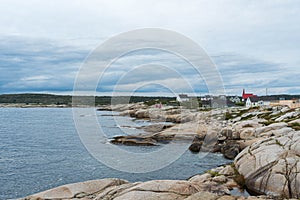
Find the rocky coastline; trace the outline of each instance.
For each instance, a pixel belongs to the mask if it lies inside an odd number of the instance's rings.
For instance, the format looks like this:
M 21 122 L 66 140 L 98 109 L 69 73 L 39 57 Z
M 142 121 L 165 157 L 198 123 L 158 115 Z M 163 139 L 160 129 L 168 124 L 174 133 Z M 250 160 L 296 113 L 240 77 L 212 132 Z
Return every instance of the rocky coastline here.
M 23 198 L 27 200 L 38 199 L 112 199 L 116 200 L 123 199 L 185 199 L 189 200 L 198 199 L 212 200 L 223 199 L 300 199 L 300 109 L 290 109 L 286 107 L 250 108 L 237 108 L 197 110 L 185 109 L 181 107 L 165 106 L 158 108 L 140 103 L 134 104 L 105 106 L 98 109 L 105 110 L 118 111 L 120 115 L 127 115 L 139 119 L 145 119 L 157 122 L 172 122 L 172 124 L 160 124 L 143 127 L 145 133 L 138 135 L 120 136 L 112 138 L 111 143 L 118 145 L 163 145 L 174 140 L 191 142 L 189 150 L 195 153 L 208 151 L 213 152 L 220 152 L 227 158 L 232 160 L 232 164 L 212 169 L 203 174 L 198 174 L 186 180 L 156 180 L 131 183 L 125 180 L 117 179 L 103 179 L 65 185 Z M 251 194 L 237 192 L 246 190 Z

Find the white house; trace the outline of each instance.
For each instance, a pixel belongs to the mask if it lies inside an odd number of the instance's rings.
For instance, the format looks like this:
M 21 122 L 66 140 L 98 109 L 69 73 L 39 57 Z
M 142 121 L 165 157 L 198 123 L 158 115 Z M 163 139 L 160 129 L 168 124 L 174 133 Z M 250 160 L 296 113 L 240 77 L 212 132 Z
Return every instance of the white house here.
M 258 102 L 256 99 L 249 97 L 248 97 L 246 101 L 246 107 L 248 108 L 252 107 L 256 107 Z
M 200 100 L 203 101 L 209 101 L 213 99 L 214 98 L 210 95 L 207 95 L 200 97 Z
M 229 100 L 234 103 L 240 103 L 241 101 L 241 99 L 237 96 L 233 97 L 232 96 Z
M 270 106 L 270 101 L 264 101 L 261 99 L 257 97 L 248 97 L 246 103 L 246 107 L 248 108 L 253 107 L 257 107 Z
M 179 94 L 176 99 L 177 99 L 178 102 L 185 102 L 190 100 L 191 99 L 187 96 L 189 95 L 183 94 Z

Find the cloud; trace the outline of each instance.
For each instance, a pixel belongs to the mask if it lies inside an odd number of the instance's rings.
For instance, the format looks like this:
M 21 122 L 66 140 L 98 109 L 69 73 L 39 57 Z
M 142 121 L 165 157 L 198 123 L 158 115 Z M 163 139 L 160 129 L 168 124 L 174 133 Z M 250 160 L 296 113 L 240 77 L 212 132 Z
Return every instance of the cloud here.
M 300 36 L 300 3 L 296 0 L 237 1 L 233 0 L 208 1 L 200 0 L 192 0 L 187 2 L 179 0 L 171 0 L 161 1 L 149 0 L 145 1 L 129 0 L 122 1 L 94 0 L 87 2 L 77 0 L 47 1 L 29 0 L 25 1 L 13 0 L 2 0 L 0 10 L 1 14 L 0 23 L 0 93 L 54 91 L 68 92 L 72 90 L 76 74 L 91 51 L 104 41 L 121 32 L 144 27 L 158 27 L 177 31 L 189 37 L 197 42 L 205 49 L 217 66 L 222 77 L 227 92 L 231 94 L 240 94 L 241 88 L 248 88 L 263 95 L 265 88 L 269 88 L 273 93 L 299 93 L 300 57 Z M 135 67 L 146 64 L 159 64 L 170 67 L 191 83 L 196 92 L 206 93 L 207 89 L 203 78 L 189 64 L 169 53 L 148 50 L 140 52 L 132 52 L 121 58 L 107 70 L 98 88 L 98 92 L 110 92 L 119 79 Z M 139 84 L 150 83 L 139 91 L 146 92 L 165 90 L 152 82 L 165 82 L 178 87 L 183 92 L 191 91 L 171 73 L 154 71 L 149 68 L 145 71 L 137 71 L 119 83 L 125 91 Z M 90 72 L 85 74 L 87 85 L 94 80 L 98 68 L 93 68 Z M 107 47 L 107 55 L 115 50 L 118 46 Z M 101 55 L 100 60 L 105 60 L 105 55 Z M 214 80 L 213 76 L 209 79 Z
M 52 41 L 37 39 L 31 39 L 19 37 L 9 37 L 0 39 L 0 93 L 14 92 L 47 90 L 52 91 L 66 90 L 71 91 L 74 80 L 75 74 L 88 52 L 84 50 L 80 50 L 75 48 L 70 48 L 70 46 L 62 46 Z

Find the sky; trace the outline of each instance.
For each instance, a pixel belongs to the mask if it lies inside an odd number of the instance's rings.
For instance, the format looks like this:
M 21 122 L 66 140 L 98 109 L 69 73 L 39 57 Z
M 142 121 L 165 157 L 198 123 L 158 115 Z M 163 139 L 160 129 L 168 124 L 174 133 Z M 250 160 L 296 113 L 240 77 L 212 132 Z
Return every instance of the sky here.
M 269 94 L 300 94 L 300 84 L 299 80 L 300 68 L 300 0 L 194 0 L 187 1 L 179 0 L 91 0 L 87 1 L 75 0 L 54 0 L 50 1 L 38 0 L 1 0 L 0 13 L 0 93 L 40 93 L 71 94 L 78 72 L 87 61 L 90 55 L 104 42 L 121 33 L 144 28 L 157 28 L 175 31 L 191 39 L 203 48 L 215 65 L 222 81 L 227 95 L 241 95 L 242 89 L 260 95 L 264 95 L 267 87 Z M 153 49 L 133 52 L 121 57 L 105 72 L 96 89 L 98 95 L 105 95 L 114 93 L 146 95 L 180 93 L 190 93 L 194 92 L 198 95 L 209 93 L 207 85 L 201 74 L 197 74 L 188 63 L 168 52 L 164 52 Z M 90 77 L 86 76 L 87 83 Z

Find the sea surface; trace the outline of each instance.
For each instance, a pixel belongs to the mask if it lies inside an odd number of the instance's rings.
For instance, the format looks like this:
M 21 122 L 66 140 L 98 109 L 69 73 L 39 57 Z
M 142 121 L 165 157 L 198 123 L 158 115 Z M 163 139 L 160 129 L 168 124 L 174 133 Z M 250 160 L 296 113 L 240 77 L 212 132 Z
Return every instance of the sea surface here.
M 132 181 L 144 181 L 156 179 L 186 179 L 196 174 L 205 172 L 207 170 L 229 162 L 231 162 L 223 158 L 221 154 L 209 154 L 200 159 L 199 155 L 191 153 L 187 150 L 183 156 L 168 166 L 160 170 L 146 173 L 129 173 L 116 170 L 106 166 L 91 156 L 85 148 L 78 135 L 73 121 L 72 108 L 0 108 L 0 199 L 12 199 L 22 197 L 61 185 L 95 179 L 108 178 L 120 178 Z M 112 116 L 110 112 L 102 111 L 98 111 L 96 116 L 103 129 L 110 137 L 118 135 L 124 135 L 124 129 L 127 129 L 125 133 L 138 134 L 143 130 L 132 128 L 152 124 L 151 122 L 140 120 L 135 120 L 129 117 Z M 154 147 L 124 147 L 137 152 L 144 152 Z M 118 124 L 116 123 L 115 118 L 117 118 Z

